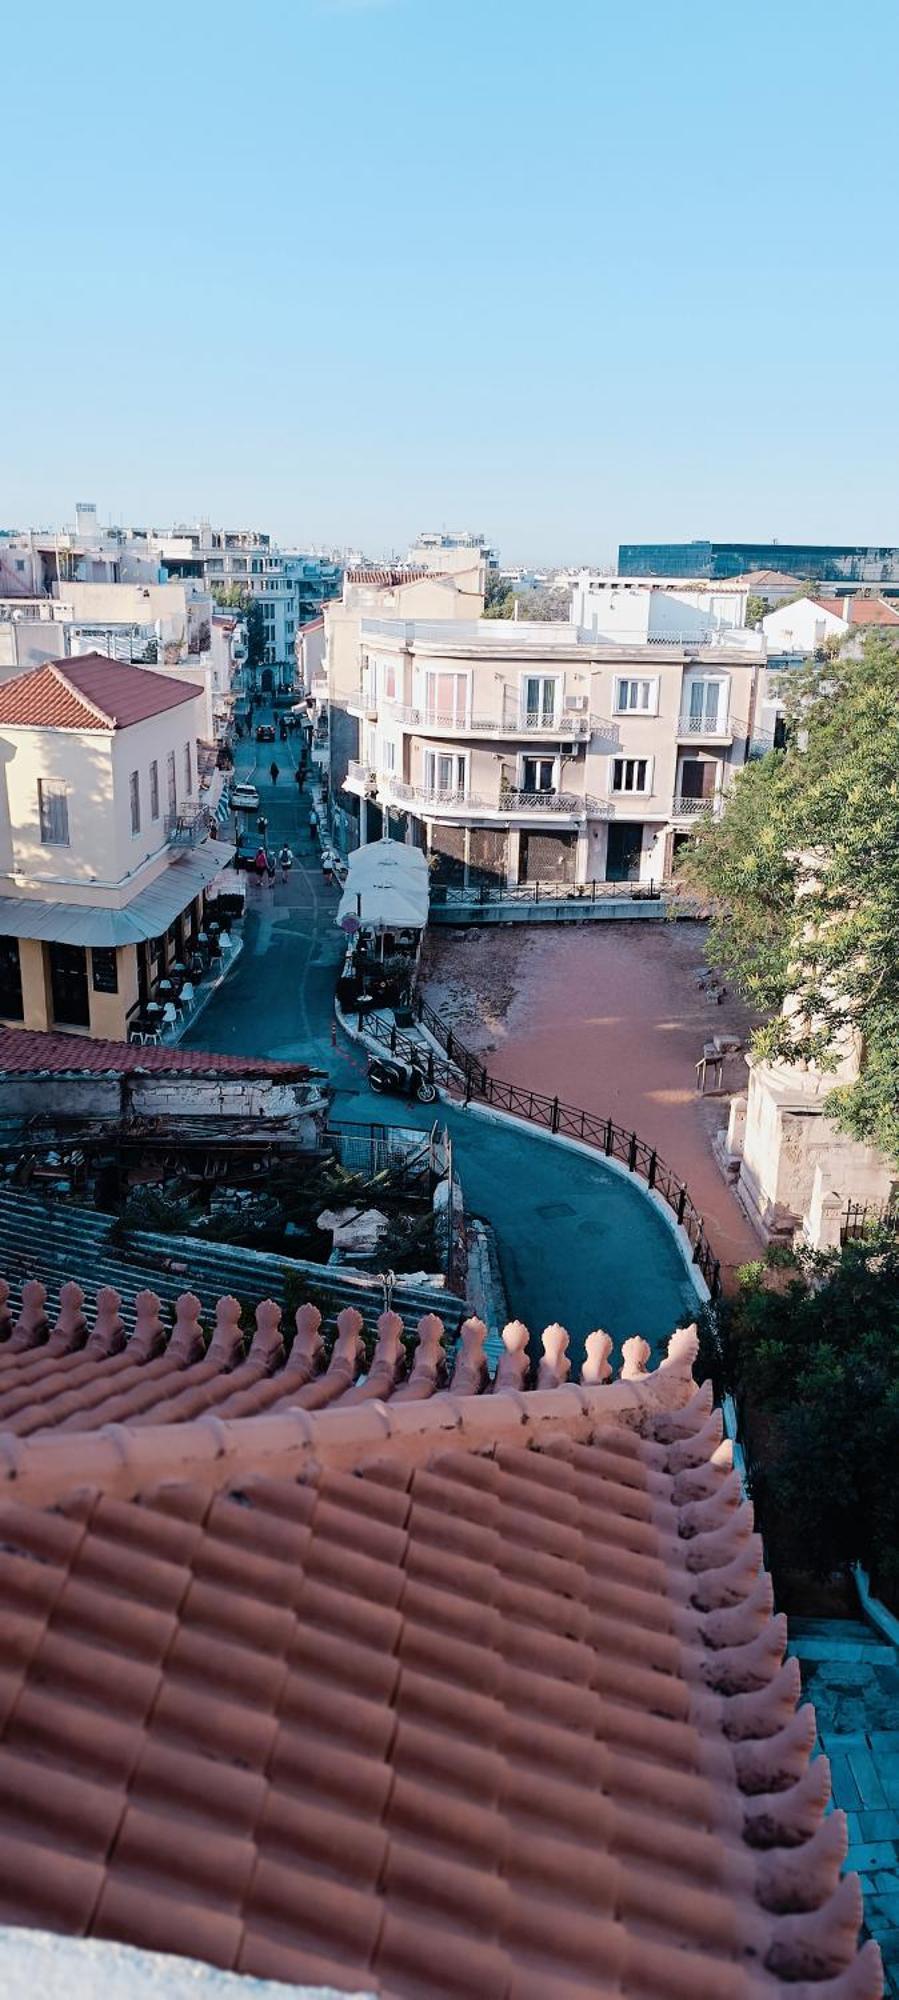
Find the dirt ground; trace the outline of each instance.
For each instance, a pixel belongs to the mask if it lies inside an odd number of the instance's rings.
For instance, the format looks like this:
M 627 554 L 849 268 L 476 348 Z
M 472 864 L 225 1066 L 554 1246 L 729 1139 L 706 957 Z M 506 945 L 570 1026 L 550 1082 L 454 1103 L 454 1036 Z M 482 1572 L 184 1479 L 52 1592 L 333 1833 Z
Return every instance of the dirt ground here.
M 758 1238 L 718 1169 L 711 1151 L 712 1135 L 727 1121 L 728 1097 L 699 1097 L 694 1070 L 704 1042 L 717 1033 L 732 1033 L 747 1043 L 753 1020 L 741 1001 L 728 990 L 720 1006 L 708 997 L 696 974 L 706 963 L 706 925 L 700 922 L 607 922 L 574 929 L 530 926 L 436 930 L 426 933 L 421 989 L 433 1008 L 456 1028 L 462 1041 L 486 1058 L 492 1074 L 611 1116 L 649 1141 L 689 1187 L 722 1264 L 731 1267 L 761 1253 Z M 725 1081 L 733 1091 L 745 1087 L 746 1067 L 739 1057 L 729 1064 Z

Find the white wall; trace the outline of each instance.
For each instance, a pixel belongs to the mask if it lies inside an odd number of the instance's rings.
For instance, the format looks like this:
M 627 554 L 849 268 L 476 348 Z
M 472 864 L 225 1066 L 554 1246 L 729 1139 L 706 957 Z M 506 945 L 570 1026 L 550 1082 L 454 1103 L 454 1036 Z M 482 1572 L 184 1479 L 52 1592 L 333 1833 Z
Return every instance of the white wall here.
M 811 653 L 828 638 L 845 636 L 850 630 L 849 623 L 809 598 L 803 598 L 769 613 L 762 621 L 762 630 L 770 653 L 787 652 Z

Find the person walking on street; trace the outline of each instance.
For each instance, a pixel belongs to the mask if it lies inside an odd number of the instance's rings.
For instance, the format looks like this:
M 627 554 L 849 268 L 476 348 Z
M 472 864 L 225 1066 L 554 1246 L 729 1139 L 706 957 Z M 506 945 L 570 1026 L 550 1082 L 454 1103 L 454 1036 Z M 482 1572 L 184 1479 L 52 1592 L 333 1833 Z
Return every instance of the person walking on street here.
M 277 784 L 279 773 L 279 767 L 274 758 L 270 766 L 270 776 L 273 784 Z
M 309 812 L 309 822 L 310 836 L 314 847 L 316 836 L 318 825 L 318 815 L 314 805 Z
M 264 844 L 265 836 L 267 832 L 268 823 L 267 818 L 264 814 L 260 814 L 257 819 L 257 830 Z
M 295 782 L 298 788 L 302 788 L 304 780 L 304 775 L 303 768 L 298 765 L 294 774 Z
M 261 881 L 266 874 L 268 869 L 268 858 L 264 846 L 260 846 L 256 854 L 254 862 L 254 868 L 257 878 Z
M 286 842 L 282 847 L 278 857 L 281 870 L 281 882 L 286 885 L 293 862 L 293 855 L 289 846 Z

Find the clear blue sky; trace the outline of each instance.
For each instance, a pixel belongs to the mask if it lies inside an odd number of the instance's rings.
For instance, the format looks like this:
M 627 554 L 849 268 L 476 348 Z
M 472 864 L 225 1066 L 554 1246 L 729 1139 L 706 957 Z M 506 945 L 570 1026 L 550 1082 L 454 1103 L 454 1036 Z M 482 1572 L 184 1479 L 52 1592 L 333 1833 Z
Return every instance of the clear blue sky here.
M 758 0 L 750 7 L 637 0 L 613 8 L 599 0 L 255 0 L 154 0 L 154 6 L 48 1 L 3 38 L 3 302 L 0 320 L 0 525 L 69 519 L 76 498 L 96 499 L 103 518 L 158 522 L 201 515 L 267 526 L 284 539 L 402 549 L 422 525 L 474 525 L 495 538 L 509 559 L 603 559 L 621 540 L 720 535 L 899 542 L 899 268 L 895 240 L 899 24 L 893 0 L 866 0 L 849 11 L 832 0 Z

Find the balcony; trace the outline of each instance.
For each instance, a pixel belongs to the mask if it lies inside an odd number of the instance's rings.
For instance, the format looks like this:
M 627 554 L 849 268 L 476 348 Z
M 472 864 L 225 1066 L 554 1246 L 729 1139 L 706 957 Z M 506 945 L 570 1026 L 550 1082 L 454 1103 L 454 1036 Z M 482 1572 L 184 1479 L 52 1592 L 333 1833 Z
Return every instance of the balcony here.
M 531 740 L 586 741 L 596 732 L 618 736 L 614 726 L 585 712 L 564 712 L 554 719 L 507 704 L 500 715 L 474 714 L 471 719 L 385 700 L 383 705 L 385 717 L 419 734 L 449 738 L 486 736 L 525 737 Z M 361 707 L 349 710 L 372 719 L 373 711 Z M 359 696 L 360 704 L 367 698 Z
M 462 789 L 441 791 L 411 785 L 396 779 L 387 781 L 387 794 L 391 802 L 420 816 L 434 816 L 442 818 L 516 820 L 552 819 L 556 824 L 581 825 L 587 817 L 609 817 L 609 802 L 576 794 L 546 791 L 536 792 L 509 788 L 494 798 Z
M 722 806 L 722 793 L 717 793 L 707 797 L 675 796 L 672 802 L 671 814 L 672 820 L 695 820 L 705 813 L 710 813 L 714 817 L 719 817 Z
M 695 740 L 703 740 L 720 744 L 732 744 L 734 735 L 733 724 L 728 715 L 719 713 L 696 718 L 688 713 L 681 715 L 678 726 L 678 739 Z
M 350 759 L 343 789 L 361 798 L 374 798 L 377 792 L 377 772 L 371 767 Z
M 348 714 L 360 720 L 375 721 L 378 715 L 378 709 L 376 701 L 363 689 L 356 689 L 349 695 L 346 705 Z
M 207 837 L 215 826 L 214 816 L 209 808 L 194 801 L 188 801 L 173 812 L 165 814 L 164 823 L 165 840 L 171 845 L 181 848 L 194 847 Z

